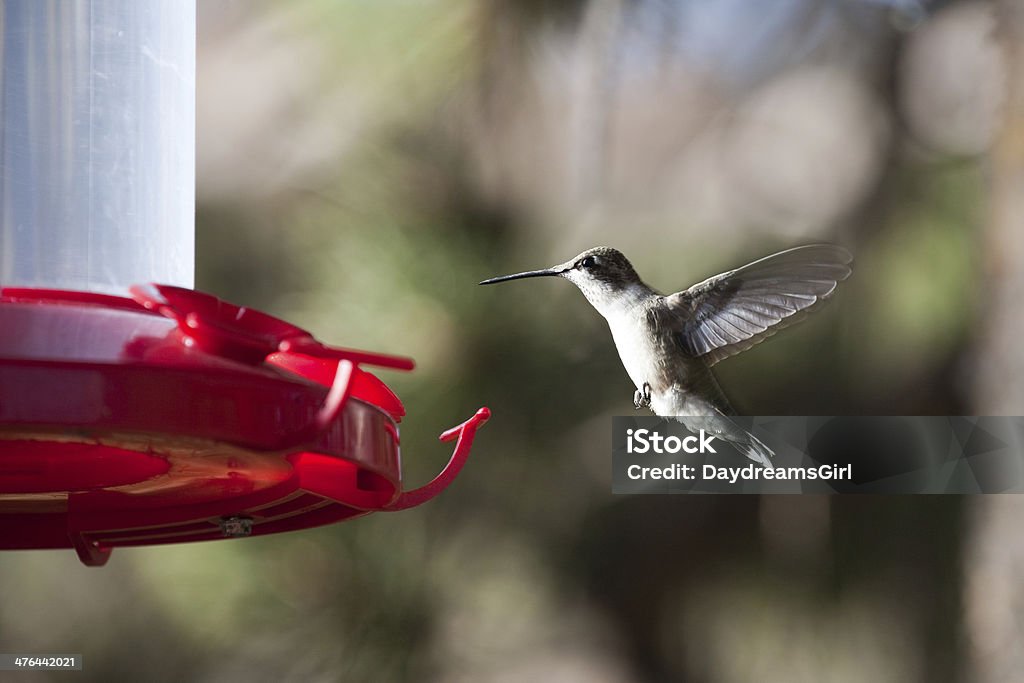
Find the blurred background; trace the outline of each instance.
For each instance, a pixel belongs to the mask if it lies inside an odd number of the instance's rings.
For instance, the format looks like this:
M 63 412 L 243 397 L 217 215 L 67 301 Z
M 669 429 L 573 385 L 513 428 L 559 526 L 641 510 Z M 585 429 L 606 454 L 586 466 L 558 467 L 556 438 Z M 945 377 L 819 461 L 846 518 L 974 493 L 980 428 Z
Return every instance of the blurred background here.
M 1018 538 L 1024 503 L 1018 496 L 821 497 L 611 496 L 610 415 L 632 413 L 632 391 L 604 323 L 570 284 L 544 280 L 477 289 L 484 277 L 551 265 L 599 243 L 621 248 L 653 287 L 671 292 L 779 249 L 814 241 L 842 242 L 856 254 L 855 272 L 831 305 L 806 323 L 717 367 L 725 390 L 743 414 L 1024 414 L 1024 315 L 1024 5 L 1020 1 L 832 0 L 393 0 L 203 0 L 199 2 L 197 288 L 296 322 L 329 343 L 414 356 L 414 374 L 380 373 L 406 402 L 402 452 L 408 486 L 420 485 L 438 472 L 451 452 L 435 436 L 487 404 L 494 412 L 464 473 L 442 497 L 423 508 L 290 535 L 219 543 L 117 551 L 105 569 L 82 568 L 72 552 L 23 552 L 0 555 L 0 641 L 5 651 L 77 652 L 85 655 L 84 680 L 477 682 L 1024 681 L 1024 545 Z

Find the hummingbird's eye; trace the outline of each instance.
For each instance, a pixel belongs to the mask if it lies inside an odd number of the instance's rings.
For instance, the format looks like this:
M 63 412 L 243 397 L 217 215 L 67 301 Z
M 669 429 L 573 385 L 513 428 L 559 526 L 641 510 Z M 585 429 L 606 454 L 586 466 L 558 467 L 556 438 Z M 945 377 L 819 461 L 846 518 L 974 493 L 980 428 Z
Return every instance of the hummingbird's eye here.
M 596 259 L 592 256 L 587 256 L 580 260 L 578 266 L 584 269 L 588 269 L 592 267 L 596 264 Z

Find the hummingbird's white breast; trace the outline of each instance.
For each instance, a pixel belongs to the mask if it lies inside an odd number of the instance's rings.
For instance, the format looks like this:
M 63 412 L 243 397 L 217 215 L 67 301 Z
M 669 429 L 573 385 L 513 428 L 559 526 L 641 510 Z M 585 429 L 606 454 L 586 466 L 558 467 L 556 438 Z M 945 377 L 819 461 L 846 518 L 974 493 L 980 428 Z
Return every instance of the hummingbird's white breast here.
M 641 285 L 604 303 L 597 308 L 607 320 L 622 363 L 637 389 L 642 389 L 646 382 L 651 388 L 652 392 L 656 392 L 665 386 L 666 381 L 665 372 L 668 359 L 663 341 L 651 327 L 648 312 L 650 306 L 658 296 L 648 288 Z
M 695 382 L 716 386 L 709 370 L 698 361 L 687 359 L 681 355 L 670 330 L 655 329 L 652 324 L 653 317 L 648 315 L 647 306 L 642 305 L 607 318 L 622 363 L 637 389 L 642 390 L 645 383 L 650 387 L 650 408 L 658 416 L 699 416 L 717 414 L 717 407 L 692 386 Z
M 616 347 L 624 367 L 631 380 L 638 389 L 642 389 L 644 384 L 648 383 L 653 390 L 656 384 L 660 384 L 654 376 L 657 368 L 661 363 L 657 350 L 648 335 L 643 334 L 639 321 L 633 323 L 625 322 L 614 322 L 609 318 L 609 324 Z
M 642 392 L 645 384 L 650 388 L 650 407 L 657 415 L 706 415 L 715 408 L 701 396 L 701 389 L 717 391 L 717 386 L 707 367 L 699 360 L 686 357 L 676 338 L 677 331 L 664 323 L 665 316 L 657 316 L 657 311 L 666 306 L 665 298 L 637 278 L 632 281 L 611 282 L 573 268 L 561 274 L 576 285 L 592 305 L 607 321 L 622 363 L 635 387 Z

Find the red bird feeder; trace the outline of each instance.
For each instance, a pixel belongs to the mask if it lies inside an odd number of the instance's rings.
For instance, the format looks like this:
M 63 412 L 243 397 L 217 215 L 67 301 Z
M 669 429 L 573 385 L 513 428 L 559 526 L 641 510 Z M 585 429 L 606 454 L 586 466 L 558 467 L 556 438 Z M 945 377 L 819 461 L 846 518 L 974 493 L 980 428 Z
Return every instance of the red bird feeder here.
M 3 4 L 4 54 L 0 156 L 5 166 L 0 191 L 0 285 L 0 310 L 0 549 L 75 548 L 85 565 L 104 565 L 112 548 L 267 534 L 319 526 L 379 511 L 403 510 L 430 500 L 451 483 L 466 461 L 476 431 L 490 416 L 486 408 L 440 437 L 457 443 L 448 465 L 431 483 L 413 490 L 402 490 L 398 424 L 406 413 L 400 399 L 363 365 L 411 371 L 410 359 L 326 346 L 304 330 L 256 310 L 237 306 L 182 286 L 125 284 L 159 279 L 192 285 L 192 106 L 194 95 L 194 5 L 150 0 L 113 1 L 80 13 L 73 4 L 12 0 Z M 27 115 L 33 111 L 50 113 L 40 121 Z
M 204 540 L 304 529 L 378 511 L 406 509 L 432 499 L 454 479 L 466 460 L 477 428 L 490 417 L 486 407 L 440 438 L 458 441 L 448 466 L 425 487 L 402 491 L 398 425 L 405 413 L 401 400 L 362 365 L 411 370 L 411 359 L 323 346 L 303 330 L 258 311 L 232 305 L 205 294 L 166 285 L 132 288 L 132 299 L 80 292 L 6 288 L 0 294 L 0 548 L 75 548 L 86 565 L 103 565 L 113 547 Z

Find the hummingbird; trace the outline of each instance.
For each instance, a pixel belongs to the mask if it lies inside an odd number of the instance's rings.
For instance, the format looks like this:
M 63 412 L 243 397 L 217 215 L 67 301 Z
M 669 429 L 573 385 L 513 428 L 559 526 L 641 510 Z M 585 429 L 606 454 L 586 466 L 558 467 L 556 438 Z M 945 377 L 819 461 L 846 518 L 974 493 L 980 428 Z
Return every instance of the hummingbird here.
M 691 431 L 702 429 L 732 444 L 752 460 L 769 468 L 773 454 L 767 446 L 728 417 L 735 414 L 711 369 L 717 362 L 748 349 L 782 329 L 802 320 L 833 294 L 839 283 L 851 274 L 852 255 L 843 247 L 830 244 L 812 244 L 785 250 L 709 278 L 682 291 L 665 296 L 644 283 L 628 259 L 613 247 L 595 247 L 553 267 L 486 279 L 480 286 L 533 277 L 561 277 L 573 283 L 607 322 L 623 366 L 636 388 L 633 396 L 635 409 L 648 408 L 660 417 L 679 419 Z

